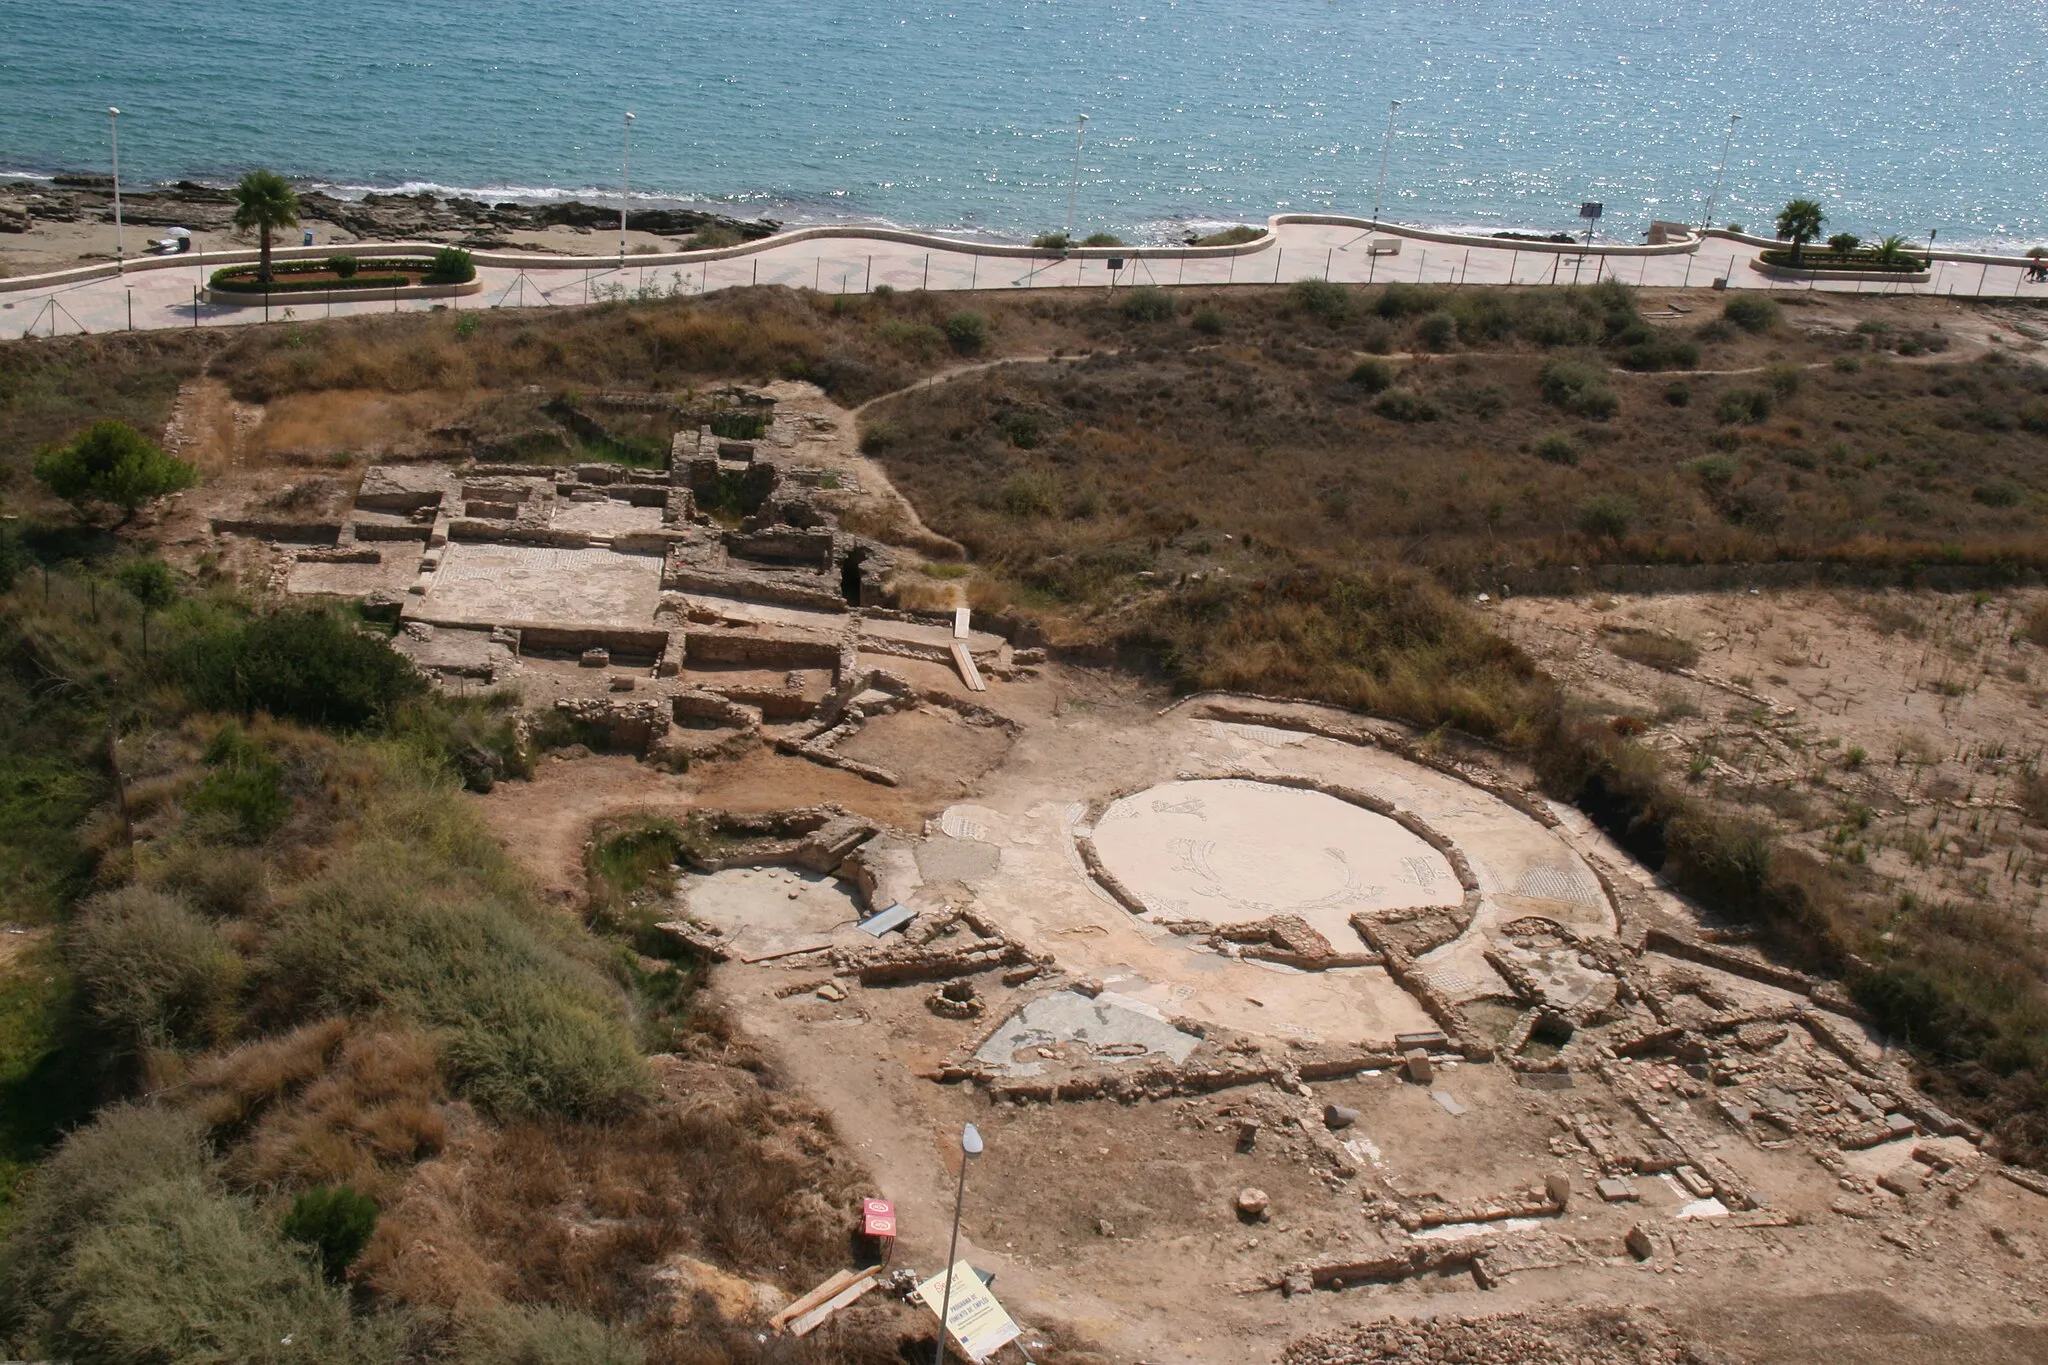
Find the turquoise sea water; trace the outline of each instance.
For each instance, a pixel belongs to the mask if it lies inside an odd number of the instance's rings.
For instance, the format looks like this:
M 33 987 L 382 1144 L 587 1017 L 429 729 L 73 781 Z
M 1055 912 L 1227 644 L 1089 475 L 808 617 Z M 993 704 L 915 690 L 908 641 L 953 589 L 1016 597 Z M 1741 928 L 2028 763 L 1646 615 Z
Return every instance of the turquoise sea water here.
M 2048 241 L 2048 15 L 2039 0 L 2010 3 L 1555 0 L 961 0 L 943 5 L 884 0 L 520 0 L 296 4 L 275 0 L 0 0 L 0 173 L 107 169 L 107 105 L 120 105 L 123 179 L 224 178 L 259 163 L 326 186 L 455 188 L 497 198 L 618 192 L 623 111 L 632 109 L 634 190 L 794 220 L 868 219 L 1019 235 L 1064 224 L 1077 114 L 1091 115 L 1081 161 L 1078 228 L 1157 238 L 1191 222 L 1262 218 L 1274 210 L 1370 211 L 1389 99 L 1400 99 L 1388 171 L 1387 214 L 1410 222 L 1554 229 L 1572 225 L 1579 200 L 1604 201 L 1606 236 L 1631 239 L 1654 217 L 1698 220 L 1732 111 L 1743 113 L 1715 220 L 1762 227 L 1790 194 L 1811 194 L 1829 207 L 1829 229 L 2011 245 Z

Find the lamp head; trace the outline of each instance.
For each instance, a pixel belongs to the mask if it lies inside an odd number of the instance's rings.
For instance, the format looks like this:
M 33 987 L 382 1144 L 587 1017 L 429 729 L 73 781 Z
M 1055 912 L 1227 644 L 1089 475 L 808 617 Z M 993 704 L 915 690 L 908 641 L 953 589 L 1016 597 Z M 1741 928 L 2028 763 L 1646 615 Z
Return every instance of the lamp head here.
M 624 114 L 625 122 L 629 124 L 633 122 L 636 116 L 631 112 L 629 111 Z
M 108 113 L 112 116 L 119 116 L 121 111 L 116 107 L 109 106 Z
M 1084 113 L 1079 115 L 1079 121 L 1082 125 L 1089 121 L 1089 115 Z
M 984 1149 L 984 1142 L 974 1124 L 970 1123 L 964 1126 L 961 1136 L 961 1148 L 966 1157 L 970 1158 L 980 1155 Z

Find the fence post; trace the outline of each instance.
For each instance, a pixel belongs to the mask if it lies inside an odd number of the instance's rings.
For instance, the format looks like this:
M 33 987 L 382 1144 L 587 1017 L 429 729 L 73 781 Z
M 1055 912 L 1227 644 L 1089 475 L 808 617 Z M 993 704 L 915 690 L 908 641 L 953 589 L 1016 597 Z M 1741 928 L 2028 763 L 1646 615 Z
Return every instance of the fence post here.
M 1280 248 L 1276 247 L 1276 265 L 1273 283 L 1277 285 L 1280 280 L 1281 262 L 1284 257 L 1284 248 Z
M 925 257 L 923 276 L 923 283 L 922 288 L 928 292 L 931 257 L 929 251 Z
M 1334 248 L 1330 248 L 1326 253 L 1326 259 L 1325 282 L 1329 281 L 1331 272 L 1334 252 Z
M 872 278 L 872 267 L 873 257 L 871 253 L 867 256 L 866 271 L 864 279 L 864 294 L 871 292 Z

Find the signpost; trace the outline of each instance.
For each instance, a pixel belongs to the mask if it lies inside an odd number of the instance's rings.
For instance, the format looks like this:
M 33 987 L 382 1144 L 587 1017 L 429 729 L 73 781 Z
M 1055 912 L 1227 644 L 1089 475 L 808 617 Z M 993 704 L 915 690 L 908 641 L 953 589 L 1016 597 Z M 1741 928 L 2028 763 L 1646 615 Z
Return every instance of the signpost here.
M 1578 215 L 1586 224 L 1584 250 L 1575 268 L 1574 283 L 1578 282 L 1583 263 L 1583 255 L 1589 251 L 1595 223 L 1600 219 L 1603 213 L 1603 203 L 1587 200 L 1580 205 Z
M 953 1283 L 951 1299 L 944 1312 L 944 1328 L 969 1358 L 980 1363 L 1021 1335 L 1021 1330 L 965 1260 L 955 1263 L 949 1275 Z M 949 1276 L 944 1271 L 919 1285 L 915 1295 L 935 1313 L 939 1315 Z

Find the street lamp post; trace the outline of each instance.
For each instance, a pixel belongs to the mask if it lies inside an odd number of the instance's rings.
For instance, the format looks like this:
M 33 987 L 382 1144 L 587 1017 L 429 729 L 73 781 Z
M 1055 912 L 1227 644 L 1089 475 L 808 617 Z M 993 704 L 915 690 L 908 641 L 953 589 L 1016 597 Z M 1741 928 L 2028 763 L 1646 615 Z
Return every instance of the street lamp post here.
M 1389 100 L 1389 113 L 1383 140 L 1382 166 L 1377 187 L 1372 218 L 1374 227 L 1378 228 L 1388 170 L 1391 140 L 1391 134 L 1395 116 L 1401 104 L 1401 100 Z
M 112 151 L 114 206 L 117 234 L 117 273 L 125 271 L 125 258 L 119 174 L 118 149 L 118 120 L 120 109 L 110 106 L 108 110 L 110 121 L 110 136 Z
M 1078 118 L 1070 195 L 1069 210 L 1066 222 L 1066 234 L 1070 239 L 1073 233 L 1078 187 L 1078 180 L 1083 139 L 1089 116 L 1082 113 Z
M 934 1354 L 934 1365 L 943 1365 L 952 1287 L 968 1163 L 983 1151 L 984 1144 L 975 1126 L 969 1122 L 962 1130 L 961 1139 L 962 1160 L 946 1270 L 946 1276 L 939 1316 L 938 1334 Z
M 1712 190 L 1708 198 L 1702 220 L 1701 230 L 1702 238 L 1711 225 L 1713 209 L 1721 189 L 1736 123 L 1740 121 L 1740 114 L 1731 112 L 1723 150 Z
M 622 193 L 620 227 L 620 266 L 622 270 L 627 252 L 627 217 L 629 200 L 630 136 L 635 115 L 629 111 L 624 114 L 624 149 L 622 157 Z

